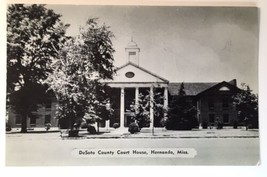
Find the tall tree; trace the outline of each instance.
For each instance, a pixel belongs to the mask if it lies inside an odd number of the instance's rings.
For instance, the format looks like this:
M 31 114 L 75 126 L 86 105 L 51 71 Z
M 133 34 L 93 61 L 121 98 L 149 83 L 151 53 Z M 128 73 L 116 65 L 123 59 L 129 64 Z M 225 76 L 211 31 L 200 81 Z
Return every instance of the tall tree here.
M 7 105 L 11 106 L 21 117 L 21 132 L 27 132 L 27 118 L 32 112 L 37 109 L 37 104 L 42 103 L 45 98 L 45 87 L 42 83 L 47 77 L 48 73 L 51 72 L 50 64 L 53 59 L 58 58 L 58 54 L 56 51 L 61 48 L 65 40 L 65 32 L 68 25 L 64 25 L 60 20 L 60 15 L 53 12 L 53 10 L 48 9 L 43 5 L 28 5 L 16 4 L 8 6 L 7 15 Z
M 139 95 L 138 102 L 136 106 L 135 103 L 132 103 L 131 108 L 131 112 L 133 113 L 133 117 L 132 118 L 139 126 L 141 128 L 148 126 L 149 126 L 150 120 L 150 108 L 152 105 L 154 116 L 154 123 L 153 127 L 156 125 L 155 121 L 157 118 L 157 125 L 163 126 L 164 124 L 164 113 L 168 112 L 164 106 L 164 99 L 165 99 L 161 92 L 159 91 L 155 88 L 153 88 L 153 94 L 154 92 L 153 99 L 154 100 L 150 100 L 151 98 L 149 94 L 145 95 L 144 96 L 141 92 Z
M 234 94 L 233 101 L 233 102 L 238 112 L 239 120 L 239 121 L 243 121 L 246 125 L 246 129 L 248 129 L 249 125 L 251 125 L 255 128 L 258 128 L 258 97 L 257 95 L 252 93 L 252 91 L 248 85 L 244 83 L 241 84 L 242 88 L 241 91 L 235 95 Z
M 179 89 L 178 94 L 178 95 L 173 97 L 169 106 L 168 113 L 168 118 L 166 121 L 166 127 L 167 129 L 176 130 L 185 130 L 192 129 L 192 124 L 194 119 L 196 115 L 196 109 L 194 105 L 190 102 L 187 102 L 187 99 L 186 94 L 184 90 L 184 84 L 182 83 Z
M 149 126 L 150 120 L 150 104 L 149 99 L 150 101 L 150 95 L 143 95 L 141 92 L 138 96 L 138 102 L 136 106 L 135 103 L 132 103 L 131 108 L 132 116 L 132 120 L 137 123 L 140 129 L 144 127 L 145 127 Z
M 112 79 L 114 71 L 113 58 L 113 54 L 114 50 L 112 46 L 112 42 L 113 34 L 105 24 L 101 25 L 97 24 L 97 19 L 93 18 L 88 20 L 83 28 L 80 29 L 80 35 L 68 41 L 65 46 L 58 51 L 61 57 L 53 61 L 51 65 L 53 71 L 45 82 L 49 85 L 49 87 L 56 95 L 59 101 L 57 115 L 61 122 L 67 122 L 66 128 L 73 129 L 75 124 L 79 120 L 84 117 L 86 118 L 90 118 L 99 122 L 102 119 L 109 119 L 109 117 L 112 113 L 112 109 L 108 108 L 109 100 L 109 92 L 110 90 L 108 86 L 101 82 L 101 80 L 105 80 Z

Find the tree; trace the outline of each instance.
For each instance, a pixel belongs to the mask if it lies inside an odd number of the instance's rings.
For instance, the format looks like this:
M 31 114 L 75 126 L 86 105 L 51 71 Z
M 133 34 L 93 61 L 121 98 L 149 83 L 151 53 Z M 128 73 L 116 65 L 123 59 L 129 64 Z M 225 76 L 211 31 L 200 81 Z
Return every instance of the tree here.
M 153 106 L 154 118 L 154 126 L 163 127 L 164 127 L 166 123 L 167 113 L 168 108 L 166 107 L 164 107 L 164 100 L 166 99 L 162 94 L 161 92 L 157 92 L 155 88 L 154 91 L 154 98 L 152 102 Z
M 161 120 L 157 122 L 160 122 L 163 127 L 164 121 L 164 113 L 166 113 L 167 112 L 165 107 L 164 106 L 164 96 L 160 93 L 162 92 L 158 92 L 156 88 L 153 88 L 154 96 L 153 95 L 153 100 L 150 100 L 150 94 L 144 95 L 141 93 L 139 94 L 138 103 L 136 106 L 134 103 L 131 105 L 131 111 L 133 114 L 132 120 L 136 121 L 140 128 L 142 128 L 148 126 L 150 122 L 150 106 L 152 106 L 154 115 L 154 121 L 155 119 L 159 119 Z
M 134 103 L 131 106 L 131 112 L 133 113 L 132 116 L 132 120 L 137 123 L 140 129 L 144 127 L 145 127 L 149 126 L 150 120 L 150 104 L 149 99 L 150 101 L 150 95 L 143 95 L 141 92 L 138 97 L 138 102 L 136 106 Z
M 74 129 L 82 118 L 86 118 L 98 122 L 103 119 L 108 119 L 112 113 L 112 110 L 109 106 L 109 94 L 110 88 L 100 80 L 105 80 L 112 79 L 114 71 L 113 60 L 113 53 L 114 51 L 111 40 L 114 36 L 113 34 L 105 24 L 98 26 L 97 19 L 93 18 L 88 20 L 83 28 L 80 29 L 80 35 L 68 41 L 65 46 L 58 50 L 60 57 L 52 62 L 51 65 L 53 71 L 45 82 L 54 93 L 59 101 L 57 115 L 61 123 L 63 122 L 67 122 L 67 128 Z
M 58 58 L 57 50 L 62 47 L 63 44 L 66 39 L 65 32 L 68 25 L 64 25 L 60 20 L 61 15 L 54 13 L 53 10 L 48 9 L 43 5 L 32 5 L 28 6 L 20 4 L 16 4 L 8 6 L 7 15 L 7 104 L 21 116 L 21 132 L 27 132 L 27 118 L 37 109 L 37 105 L 43 103 L 47 97 L 46 90 L 46 86 L 42 84 L 42 81 L 46 79 L 49 72 L 51 72 L 50 64 L 53 59 Z
M 192 129 L 192 124 L 196 114 L 196 110 L 195 106 L 192 105 L 192 103 L 186 101 L 186 94 L 184 90 L 184 84 L 182 83 L 179 89 L 178 95 L 173 97 L 170 104 L 168 111 L 168 118 L 166 122 L 166 128 L 172 130 L 187 130 Z
M 248 85 L 244 83 L 241 84 L 242 88 L 240 92 L 233 96 L 233 103 L 236 108 L 236 109 L 238 112 L 239 121 L 243 121 L 245 123 L 246 127 L 246 129 L 248 129 L 250 125 L 255 128 L 258 128 L 258 97 L 257 95 L 252 93 L 252 91 Z

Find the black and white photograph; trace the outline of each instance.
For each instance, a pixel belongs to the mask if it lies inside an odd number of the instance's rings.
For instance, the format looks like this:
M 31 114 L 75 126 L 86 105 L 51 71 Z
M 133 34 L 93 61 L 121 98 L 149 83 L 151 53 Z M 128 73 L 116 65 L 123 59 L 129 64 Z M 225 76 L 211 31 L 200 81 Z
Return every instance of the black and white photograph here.
M 258 7 L 238 7 L 178 6 L 104 5 L 30 4 L 7 4 L 6 19 L 6 127 L 5 135 L 6 141 L 5 165 L 10 167 L 49 166 L 122 166 L 137 165 L 148 166 L 153 165 L 186 166 L 257 166 L 261 164 L 260 150 L 259 91 L 259 32 L 260 20 Z

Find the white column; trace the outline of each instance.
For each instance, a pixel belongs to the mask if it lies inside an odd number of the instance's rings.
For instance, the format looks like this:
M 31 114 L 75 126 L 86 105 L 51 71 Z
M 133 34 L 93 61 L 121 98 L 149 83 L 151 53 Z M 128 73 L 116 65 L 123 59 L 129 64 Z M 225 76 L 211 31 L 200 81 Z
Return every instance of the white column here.
M 153 87 L 150 87 L 150 128 L 152 128 L 154 123 L 154 112 L 153 109 L 154 111 L 153 106 L 153 102 L 154 98 Z
M 168 107 L 168 89 L 166 86 L 164 89 L 164 107 L 167 111 Z M 167 113 L 164 113 L 164 118 L 168 117 L 167 116 Z
M 135 105 L 137 106 L 138 105 L 139 97 L 139 88 L 137 86 L 135 89 Z
M 123 128 L 124 126 L 124 112 L 125 106 L 124 108 L 125 104 L 125 97 L 124 99 L 125 93 L 124 88 L 121 88 L 121 92 L 120 105 L 120 128 Z
M 106 120 L 105 124 L 106 122 L 105 127 L 107 129 L 111 128 L 110 127 L 110 120 Z

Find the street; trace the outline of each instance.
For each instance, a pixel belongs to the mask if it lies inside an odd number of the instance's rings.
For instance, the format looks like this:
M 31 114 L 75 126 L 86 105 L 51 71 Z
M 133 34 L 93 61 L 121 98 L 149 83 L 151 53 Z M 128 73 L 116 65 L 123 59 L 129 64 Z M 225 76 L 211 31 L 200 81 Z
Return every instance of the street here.
M 30 135 L 32 134 L 11 137 L 7 137 L 6 142 L 6 166 L 46 166 L 83 165 L 81 166 L 88 165 L 256 165 L 259 161 L 259 138 L 181 138 L 147 139 L 138 138 L 134 139 L 69 139 L 63 140 L 53 133 L 48 136 L 42 134 L 38 135 Z M 134 158 L 130 157 L 124 158 L 115 157 L 109 158 L 106 157 L 102 158 L 76 158 L 71 155 L 74 148 L 89 149 L 87 148 L 100 149 L 98 148 L 112 149 L 121 148 L 119 149 L 136 148 L 192 148 L 197 151 L 197 155 L 193 158 Z

